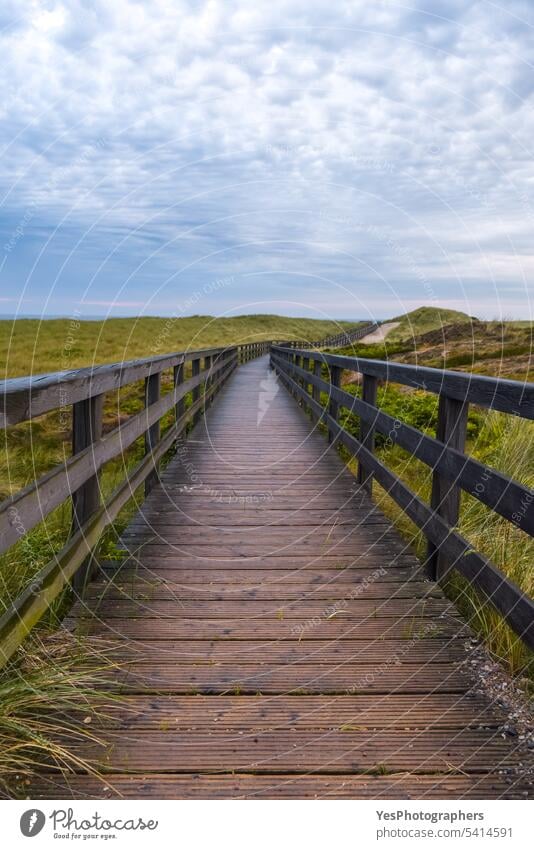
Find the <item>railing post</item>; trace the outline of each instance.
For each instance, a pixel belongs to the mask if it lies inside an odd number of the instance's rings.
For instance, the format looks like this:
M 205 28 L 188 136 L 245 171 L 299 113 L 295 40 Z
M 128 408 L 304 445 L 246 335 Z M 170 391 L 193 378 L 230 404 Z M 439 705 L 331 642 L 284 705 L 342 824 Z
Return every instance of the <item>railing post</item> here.
M 299 355 L 292 355 L 292 359 L 293 363 L 296 367 L 300 366 L 301 359 Z M 299 405 L 303 405 L 299 395 L 297 390 L 295 388 L 293 394 Z M 298 384 L 302 385 L 302 380 L 298 378 L 298 376 L 294 374 L 293 378 L 296 382 Z
M 72 437 L 72 449 L 73 455 L 79 453 L 101 438 L 102 432 L 102 418 L 104 395 L 100 394 L 80 401 L 73 404 Z M 73 510 L 72 533 L 76 533 L 100 506 L 99 472 L 97 472 L 72 494 L 72 506 Z M 91 577 L 93 559 L 90 554 L 74 575 L 73 588 L 80 592 Z
M 148 408 L 160 399 L 161 373 L 158 372 L 145 378 L 145 407 Z M 145 431 L 145 454 L 147 455 L 152 453 L 160 439 L 160 422 L 157 421 Z M 159 463 L 155 463 L 153 471 L 145 478 L 145 498 L 149 494 L 152 489 L 159 479 Z
M 309 364 L 310 362 L 309 357 L 302 357 L 302 367 L 305 371 L 309 371 Z M 306 380 L 306 378 L 303 378 L 302 385 L 304 390 L 308 395 L 309 388 L 309 384 Z M 303 404 L 305 411 L 309 412 L 309 407 L 304 400 Z
M 363 374 L 362 379 L 362 400 L 371 406 L 376 407 L 377 397 L 378 379 L 372 375 Z M 371 453 L 374 453 L 375 437 L 375 430 L 373 424 L 360 419 L 360 440 L 363 446 L 368 449 Z M 372 491 L 372 472 L 365 469 L 365 461 L 360 458 L 358 468 L 358 481 L 371 495 Z
M 439 396 L 438 417 L 436 438 L 449 447 L 464 452 L 465 448 L 469 405 L 467 401 L 461 401 L 442 394 Z M 432 482 L 431 508 L 452 528 L 458 524 L 460 511 L 461 489 L 455 485 L 455 481 L 434 470 Z M 429 576 L 434 580 L 441 580 L 446 574 L 451 566 L 433 543 L 429 541 L 427 555 L 427 561 Z
M 211 402 L 207 395 L 212 381 L 212 377 L 210 373 L 212 364 L 212 357 L 207 355 L 204 359 L 204 368 L 206 371 L 206 375 L 204 383 L 205 409 Z
M 321 378 L 321 368 L 322 364 L 319 358 L 314 360 L 313 374 L 317 377 Z M 321 391 L 319 387 L 312 385 L 312 396 L 313 400 L 320 404 L 320 395 Z
M 197 377 L 200 373 L 200 358 L 192 359 L 192 377 Z M 198 385 L 193 388 L 192 393 L 192 403 L 195 404 L 195 402 L 199 400 L 200 396 L 200 385 Z M 193 415 L 192 422 L 193 427 L 197 423 L 200 417 L 200 409 Z
M 184 363 L 181 363 L 174 367 L 174 388 L 176 389 L 184 382 Z M 177 401 L 175 405 L 175 420 L 177 421 L 184 415 L 185 409 L 185 398 L 182 398 Z
M 330 384 L 335 387 L 340 387 L 342 368 L 331 364 L 330 369 Z M 331 395 L 329 402 L 328 411 L 330 415 L 337 423 L 339 411 L 339 404 Z M 330 427 L 328 433 L 328 439 L 329 443 L 334 443 L 336 435 Z

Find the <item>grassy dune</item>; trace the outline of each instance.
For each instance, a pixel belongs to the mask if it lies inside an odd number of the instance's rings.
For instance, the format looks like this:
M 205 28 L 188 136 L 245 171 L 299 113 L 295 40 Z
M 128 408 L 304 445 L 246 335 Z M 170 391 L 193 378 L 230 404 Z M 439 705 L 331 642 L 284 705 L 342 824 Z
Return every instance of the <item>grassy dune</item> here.
M 361 357 L 383 359 L 391 358 L 401 362 L 423 365 L 435 368 L 468 371 L 495 377 L 532 381 L 534 341 L 534 328 L 531 322 L 511 322 L 483 321 L 458 313 L 449 323 L 441 324 L 445 311 L 425 310 L 415 312 L 424 313 L 420 326 L 426 328 L 412 335 L 412 329 L 418 325 L 418 317 L 413 321 L 403 322 L 386 336 L 384 342 L 370 345 L 356 344 L 346 351 Z
M 0 320 L 0 378 L 82 367 L 95 363 L 106 363 L 158 355 L 174 351 L 199 349 L 276 339 L 304 339 L 312 341 L 356 327 L 358 323 L 282 317 L 274 315 L 249 315 L 230 318 L 216 318 L 209 316 L 195 316 L 184 318 L 123 318 L 100 321 L 79 321 L 75 319 L 45 320 L 23 319 L 15 321 Z
M 389 321 L 398 323 L 397 327 L 391 330 L 387 338 L 391 343 L 416 337 L 428 332 L 433 331 L 450 324 L 469 324 L 473 319 L 465 313 L 453 310 L 422 306 L 405 314 L 389 319 Z

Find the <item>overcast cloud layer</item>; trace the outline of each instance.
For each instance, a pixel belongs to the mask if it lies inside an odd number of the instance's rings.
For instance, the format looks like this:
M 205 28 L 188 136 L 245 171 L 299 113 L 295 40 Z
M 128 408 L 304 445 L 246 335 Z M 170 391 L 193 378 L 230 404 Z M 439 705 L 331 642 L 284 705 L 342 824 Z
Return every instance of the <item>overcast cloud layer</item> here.
M 532 2 L 430 2 L 410 3 L 310 0 L 175 2 L 4 1 L 0 8 L 0 50 L 3 80 L 1 156 L 0 313 L 175 314 L 238 312 L 279 312 L 340 317 L 388 317 L 426 302 L 461 309 L 476 315 L 529 317 L 534 267 L 534 108 L 534 10 Z

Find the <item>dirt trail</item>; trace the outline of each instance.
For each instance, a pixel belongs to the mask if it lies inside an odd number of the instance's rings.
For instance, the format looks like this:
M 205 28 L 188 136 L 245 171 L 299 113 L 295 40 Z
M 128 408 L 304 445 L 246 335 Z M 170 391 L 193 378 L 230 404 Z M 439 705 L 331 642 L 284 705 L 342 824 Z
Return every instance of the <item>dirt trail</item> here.
M 379 326 L 378 329 L 360 339 L 359 342 L 363 344 L 381 343 L 385 339 L 389 332 L 398 326 L 401 322 L 388 322 Z

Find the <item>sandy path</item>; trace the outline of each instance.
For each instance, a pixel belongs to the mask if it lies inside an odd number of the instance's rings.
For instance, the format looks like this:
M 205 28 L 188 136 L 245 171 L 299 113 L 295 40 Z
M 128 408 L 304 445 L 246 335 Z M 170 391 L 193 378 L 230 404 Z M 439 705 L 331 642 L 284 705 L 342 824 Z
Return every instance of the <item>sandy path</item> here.
M 391 322 L 380 325 L 378 329 L 358 340 L 359 343 L 366 344 L 380 343 L 385 339 L 389 332 L 398 326 L 401 322 Z

